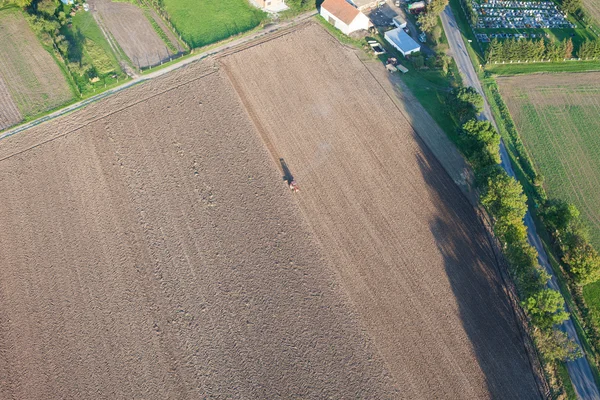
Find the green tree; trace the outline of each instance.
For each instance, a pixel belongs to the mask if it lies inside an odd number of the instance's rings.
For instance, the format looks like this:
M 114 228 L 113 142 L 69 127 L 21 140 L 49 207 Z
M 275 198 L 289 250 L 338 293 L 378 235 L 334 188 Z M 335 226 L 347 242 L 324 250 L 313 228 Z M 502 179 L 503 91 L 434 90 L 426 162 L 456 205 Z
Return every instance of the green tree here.
M 558 291 L 552 289 L 546 288 L 530 296 L 523 302 L 523 306 L 535 326 L 543 330 L 549 330 L 555 325 L 561 323 L 569 318 L 569 313 L 566 312 L 564 308 L 564 299 Z
M 564 254 L 563 261 L 568 265 L 568 269 L 575 279 L 576 283 L 583 286 L 600 280 L 600 257 L 595 249 L 590 244 L 585 241 L 583 241 L 570 249 Z
M 511 177 L 502 169 L 495 169 L 493 174 L 487 177 L 487 182 L 485 182 L 481 195 L 481 203 L 485 207 L 495 220 L 494 229 L 496 233 L 501 240 L 505 241 L 513 226 L 523 224 L 523 219 L 527 210 L 526 197 L 523 193 L 522 185 Z
M 461 87 L 461 88 L 452 92 L 450 96 L 450 104 L 452 108 L 451 110 L 452 114 L 458 116 L 460 122 L 464 122 L 471 119 L 475 118 L 478 113 L 483 109 L 483 99 L 475 89 L 471 87 Z
M 427 10 L 429 13 L 433 13 L 436 17 L 440 15 L 446 7 L 448 4 L 448 0 L 431 0 L 431 1 L 428 6 Z
M 566 333 L 555 329 L 548 331 L 538 331 L 534 333 L 534 338 L 537 346 L 546 361 L 551 362 L 556 360 L 563 361 L 572 361 L 583 356 L 580 348 L 575 341 L 569 339 Z
M 579 219 L 580 213 L 577 208 L 573 205 L 557 199 L 547 201 L 542 210 L 541 215 L 548 229 L 552 232 L 564 232 Z
M 430 12 L 426 12 L 428 13 L 422 13 L 418 16 L 417 21 L 420 26 L 421 30 L 428 33 L 431 33 L 435 26 L 437 26 L 437 15 L 434 14 Z
M 41 0 L 37 2 L 37 12 L 45 14 L 49 16 L 55 15 L 54 14 L 59 4 L 59 0 Z
M 461 136 L 463 140 L 463 147 L 467 157 L 476 170 L 500 163 L 500 156 L 499 152 L 500 136 L 494 127 L 487 121 L 480 121 L 473 119 L 466 122 L 463 126 L 461 132 Z M 460 101 L 465 101 L 464 98 Z

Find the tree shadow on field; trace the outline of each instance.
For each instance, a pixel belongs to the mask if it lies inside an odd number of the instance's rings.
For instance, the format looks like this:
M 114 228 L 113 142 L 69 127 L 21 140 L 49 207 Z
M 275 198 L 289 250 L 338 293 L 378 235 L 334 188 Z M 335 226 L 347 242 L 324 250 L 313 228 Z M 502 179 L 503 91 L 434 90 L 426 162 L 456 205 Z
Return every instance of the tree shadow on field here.
M 469 339 L 477 363 L 484 376 L 491 397 L 500 399 L 521 399 L 540 398 L 524 343 L 512 308 L 502 285 L 493 251 L 484 227 L 466 197 L 452 181 L 450 177 L 420 139 L 414 134 L 423 154 L 416 153 L 417 161 L 424 179 L 428 186 L 430 199 L 437 205 L 438 214 L 429 221 L 430 230 L 444 262 L 444 267 L 459 310 L 462 325 Z M 465 374 L 474 369 L 465 367 Z

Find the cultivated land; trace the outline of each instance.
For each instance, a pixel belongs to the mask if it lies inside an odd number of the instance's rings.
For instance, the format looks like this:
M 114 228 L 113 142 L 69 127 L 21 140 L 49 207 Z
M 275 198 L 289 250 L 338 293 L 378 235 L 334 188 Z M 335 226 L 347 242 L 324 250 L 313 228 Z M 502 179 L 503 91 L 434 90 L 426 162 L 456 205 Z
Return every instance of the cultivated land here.
M 133 4 L 122 2 L 114 2 L 110 0 L 90 0 L 90 5 L 92 12 L 98 12 L 101 22 L 107 29 L 127 56 L 136 67 L 144 67 L 157 65 L 162 61 L 168 60 L 173 53 L 166 44 L 159 36 L 144 13 L 142 9 Z M 177 46 L 177 41 L 172 45 Z
M 21 12 L 13 9 L 0 11 L 0 106 L 0 130 L 20 121 L 23 116 L 35 115 L 56 107 L 69 101 L 73 96 L 65 77 L 53 58 L 42 46 L 38 41 Z
M 590 12 L 596 21 L 600 21 L 600 1 L 598 0 L 583 0 L 584 8 Z
M 312 25 L 297 32 L 224 58 L 222 62 L 274 160 L 284 158 L 302 189 L 295 200 L 338 273 L 341 282 L 405 398 L 534 398 L 538 396 L 522 341 L 498 277 L 486 235 L 472 208 L 449 177 L 419 140 L 403 116 L 352 51 L 343 47 L 319 26 Z
M 13 100 L 8 87 L 4 81 L 0 74 L 0 131 L 15 124 L 19 122 L 22 118 L 21 114 Z
M 255 27 L 266 17 L 265 13 L 250 5 L 247 0 L 198 1 L 194 0 L 164 0 L 164 10 L 168 13 L 170 20 L 185 42 L 194 47 L 201 47 L 222 40 L 239 33 L 247 31 Z
M 600 139 L 597 134 L 600 130 L 600 73 L 580 73 L 502 77 L 497 79 L 500 91 L 509 109 L 524 143 L 545 179 L 545 186 L 550 196 L 560 198 L 576 205 L 592 230 L 592 239 L 596 247 L 600 249 L 600 212 L 598 208 L 600 201 L 600 163 L 598 156 L 600 149 Z
M 197 64 L 163 78 L 135 87 L 74 113 L 0 142 L 0 190 L 4 195 L 0 211 L 0 358 L 0 398 L 38 399 L 125 398 L 163 399 L 234 398 L 400 398 L 382 360 L 365 334 L 303 217 L 224 74 L 207 64 Z

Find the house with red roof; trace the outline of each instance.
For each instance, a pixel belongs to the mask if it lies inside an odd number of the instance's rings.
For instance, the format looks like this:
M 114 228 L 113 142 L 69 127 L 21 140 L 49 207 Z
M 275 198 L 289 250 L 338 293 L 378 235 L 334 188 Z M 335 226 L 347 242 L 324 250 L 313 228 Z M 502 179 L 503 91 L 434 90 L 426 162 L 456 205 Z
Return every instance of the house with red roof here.
M 345 34 L 348 35 L 353 32 L 360 30 L 367 30 L 370 25 L 370 21 L 368 17 L 351 4 L 344 0 L 326 0 L 321 4 L 320 15 L 330 23 Z

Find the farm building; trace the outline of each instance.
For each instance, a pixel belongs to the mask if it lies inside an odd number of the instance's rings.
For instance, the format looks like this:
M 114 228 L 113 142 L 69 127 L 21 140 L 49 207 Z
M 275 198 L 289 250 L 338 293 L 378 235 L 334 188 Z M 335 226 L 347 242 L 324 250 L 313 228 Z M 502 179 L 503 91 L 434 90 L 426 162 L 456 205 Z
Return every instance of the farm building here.
M 344 0 L 326 0 L 321 4 L 320 15 L 335 27 L 347 35 L 358 30 L 365 30 L 369 28 L 370 22 L 368 17 L 353 6 Z
M 280 12 L 288 9 L 289 7 L 286 5 L 284 0 L 251 0 L 251 3 L 255 6 L 267 12 Z
M 405 32 L 400 28 L 395 28 L 395 29 L 385 32 L 385 38 L 388 42 L 405 56 L 420 51 L 420 45 Z
M 399 15 L 395 17 L 394 16 L 392 23 L 398 28 L 404 28 L 408 25 L 407 24 L 406 20 Z

